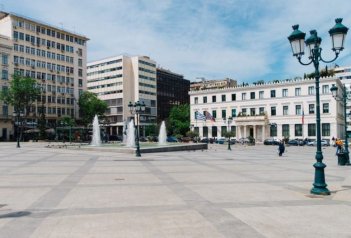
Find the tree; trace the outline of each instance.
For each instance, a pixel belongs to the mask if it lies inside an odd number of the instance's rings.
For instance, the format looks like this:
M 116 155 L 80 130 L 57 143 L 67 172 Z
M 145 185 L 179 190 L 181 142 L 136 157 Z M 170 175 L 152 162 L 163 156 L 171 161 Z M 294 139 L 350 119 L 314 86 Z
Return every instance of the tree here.
M 94 93 L 86 91 L 80 95 L 78 103 L 81 112 L 83 123 L 86 125 L 92 122 L 95 115 L 102 116 L 105 112 L 107 110 L 108 106 L 106 102 L 99 99 Z
M 9 88 L 2 90 L 0 94 L 0 99 L 5 103 L 13 106 L 16 114 L 17 118 L 18 125 L 21 124 L 21 130 L 20 134 L 22 135 L 23 127 L 22 118 L 22 114 L 25 119 L 29 112 L 29 109 L 33 103 L 37 100 L 40 95 L 40 89 L 37 87 L 36 80 L 29 77 L 25 77 L 20 75 L 12 75 L 12 79 L 9 84 L 10 84 Z M 19 137 L 20 139 L 18 128 L 17 130 L 17 147 L 19 147 Z
M 170 113 L 168 120 L 168 129 L 173 135 L 180 134 L 184 136 L 185 136 L 187 131 L 189 130 L 190 124 L 190 108 L 189 104 L 182 104 L 184 105 L 180 105 L 172 107 Z

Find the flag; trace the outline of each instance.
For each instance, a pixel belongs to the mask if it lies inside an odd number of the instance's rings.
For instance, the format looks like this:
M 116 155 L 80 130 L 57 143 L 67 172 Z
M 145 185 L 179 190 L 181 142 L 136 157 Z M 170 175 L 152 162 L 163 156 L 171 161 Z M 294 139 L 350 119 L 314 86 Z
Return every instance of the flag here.
M 206 121 L 207 119 L 213 121 L 211 122 L 215 122 L 215 118 L 207 111 L 205 111 Z
M 201 113 L 197 111 L 195 113 L 195 119 L 198 120 L 206 120 L 205 114 L 204 116 L 202 113 Z
M 301 121 L 302 119 L 302 124 L 304 124 L 304 111 L 302 111 L 302 116 Z

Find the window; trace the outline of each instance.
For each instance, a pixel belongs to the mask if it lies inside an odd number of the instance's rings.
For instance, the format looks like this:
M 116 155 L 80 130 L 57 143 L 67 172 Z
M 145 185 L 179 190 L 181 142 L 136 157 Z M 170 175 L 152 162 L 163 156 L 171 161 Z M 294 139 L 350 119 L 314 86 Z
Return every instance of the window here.
M 282 89 L 282 95 L 283 97 L 287 97 L 288 95 L 288 89 Z
M 250 108 L 250 114 L 251 116 L 255 116 L 256 112 L 255 114 L 255 108 Z
M 283 106 L 283 115 L 288 115 L 288 106 L 284 105 L 286 106 Z
M 216 96 L 214 96 L 216 95 L 212 96 L 212 102 L 216 102 Z
M 255 92 L 251 92 L 250 95 L 250 99 L 255 99 Z
M 222 102 L 225 102 L 226 100 L 226 95 L 221 95 Z
M 259 91 L 259 99 L 263 99 L 264 97 L 264 91 Z
M 2 72 L 2 74 L 1 79 L 4 80 L 8 80 L 8 70 L 3 69 Z
M 295 136 L 302 136 L 302 124 L 295 124 Z
M 301 106 L 302 105 L 296 105 L 295 108 L 295 114 L 298 115 L 302 115 Z
M 265 114 L 264 110 L 265 112 L 265 108 L 263 107 L 259 107 L 259 115 L 263 115 Z
M 314 88 L 315 90 L 314 86 L 309 86 L 308 89 L 308 95 L 314 95 L 315 93 L 315 92 Z
M 78 59 L 78 66 L 81 67 L 83 66 L 82 59 Z
M 308 124 L 308 136 L 316 136 L 316 124 Z
M 231 132 L 232 132 L 234 137 L 236 137 L 236 126 L 231 126 Z
M 232 109 L 231 111 L 231 115 L 232 117 L 236 117 L 236 109 Z
M 198 104 L 198 97 L 195 97 L 194 100 L 194 104 Z
M 271 96 L 271 98 L 275 98 L 276 96 L 276 91 L 275 90 L 271 90 L 270 92 Z
M 221 126 L 221 136 L 224 137 L 225 137 L 225 133 L 227 132 L 227 126 Z
M 217 115 L 215 114 L 217 114 L 215 109 L 214 111 L 213 109 L 212 114 L 213 118 L 217 118 Z
M 207 103 L 207 96 L 204 96 L 203 99 L 203 103 Z
M 222 118 L 226 118 L 226 110 L 222 110 Z
M 2 63 L 3 65 L 7 65 L 8 63 L 8 55 L 3 54 L 2 57 Z
M 329 92 L 330 94 L 329 85 L 323 85 L 322 88 L 322 93 L 325 94 L 329 94 Z
M 271 116 L 275 116 L 276 114 L 276 107 L 274 106 L 275 107 L 271 107 Z
M 216 126 L 212 126 L 212 137 L 217 137 L 217 127 Z
M 3 105 L 2 108 L 2 112 L 3 116 L 8 116 L 8 105 Z
M 270 136 L 272 137 L 276 137 L 277 135 L 277 126 L 275 125 L 271 125 L 270 128 Z
M 301 94 L 301 88 L 295 88 L 295 96 L 300 96 Z
M 78 76 L 81 77 L 83 76 L 83 70 L 82 69 L 78 69 Z
M 329 113 L 329 103 L 323 103 L 323 113 Z
M 288 138 L 290 137 L 289 133 L 290 135 L 289 131 L 290 129 L 289 128 L 289 124 L 283 124 L 282 127 L 282 136 L 286 138 Z
M 309 104 L 309 114 L 314 114 L 315 112 L 315 105 L 313 104 Z
M 236 101 L 236 94 L 232 94 L 231 97 L 232 97 L 232 101 Z
M 80 79 L 78 81 L 78 86 L 81 87 L 83 86 L 83 81 L 84 80 Z
M 242 93 L 242 100 L 246 100 L 246 93 Z
M 322 123 L 322 136 L 330 136 L 330 123 Z
M 247 109 L 245 108 L 243 108 L 242 111 L 242 115 L 245 116 L 246 116 Z

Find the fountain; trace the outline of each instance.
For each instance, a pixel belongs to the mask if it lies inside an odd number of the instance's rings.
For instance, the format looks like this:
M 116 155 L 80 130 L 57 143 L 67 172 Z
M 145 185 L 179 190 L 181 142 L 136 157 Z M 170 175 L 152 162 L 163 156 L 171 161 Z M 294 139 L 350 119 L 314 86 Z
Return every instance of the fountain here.
M 167 135 L 165 123 L 163 120 L 162 122 L 159 133 L 158 141 L 158 145 L 166 145 L 167 143 Z
M 93 134 L 91 144 L 93 146 L 101 146 L 100 129 L 99 123 L 98 121 L 98 117 L 96 114 L 93 121 Z
M 122 142 L 123 144 L 127 144 L 127 131 L 128 125 L 127 127 L 127 122 L 126 119 L 123 123 L 123 128 L 122 132 L 123 134 L 123 138 Z
M 128 125 L 127 132 L 126 146 L 129 147 L 135 147 L 135 130 L 134 123 L 133 119 L 131 120 L 130 121 Z

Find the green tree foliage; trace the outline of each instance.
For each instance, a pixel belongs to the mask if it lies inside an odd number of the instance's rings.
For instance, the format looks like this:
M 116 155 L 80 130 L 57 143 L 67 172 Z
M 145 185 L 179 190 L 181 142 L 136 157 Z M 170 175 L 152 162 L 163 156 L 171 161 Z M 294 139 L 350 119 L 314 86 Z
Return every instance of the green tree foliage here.
M 80 109 L 83 123 L 86 125 L 92 122 L 95 115 L 102 116 L 104 114 L 108 107 L 107 103 L 99 99 L 94 93 L 86 91 L 80 95 L 79 102 L 78 102 Z
M 224 133 L 224 137 L 228 138 L 235 137 L 235 132 L 233 131 L 228 131 Z
M 69 116 L 63 116 L 65 117 L 61 117 L 58 121 L 58 125 L 61 126 L 75 126 L 75 120 Z
M 168 123 L 167 128 L 171 134 L 175 135 L 178 134 L 185 136 L 187 131 L 189 130 L 190 124 L 190 108 L 189 104 L 185 104 L 181 105 L 172 107 L 168 120 Z
M 328 69 L 327 65 L 325 68 L 325 69 L 320 70 L 320 75 L 321 77 L 325 77 L 334 76 L 334 70 L 332 69 Z M 305 72 L 304 77 L 305 78 L 313 78 L 315 77 L 315 73 L 313 72 L 309 74 L 306 74 Z
M 20 112 L 24 113 L 25 109 L 29 109 L 30 106 L 37 100 L 40 95 L 40 90 L 36 84 L 36 80 L 29 77 L 25 77 L 18 75 L 12 75 L 13 79 L 9 82 L 10 86 L 6 90 L 2 90 L 0 94 L 0 100 L 4 101 L 7 104 L 14 106 L 16 112 Z M 25 111 L 28 113 L 30 110 Z

